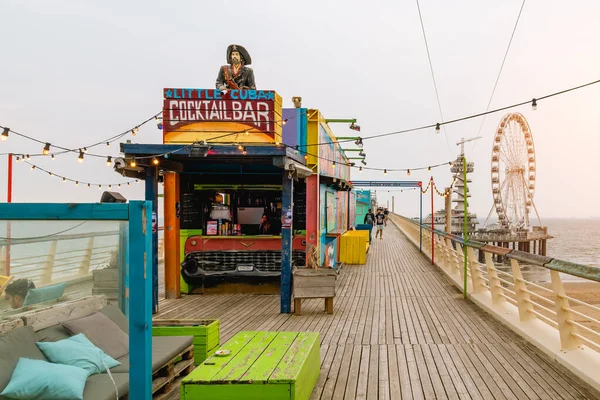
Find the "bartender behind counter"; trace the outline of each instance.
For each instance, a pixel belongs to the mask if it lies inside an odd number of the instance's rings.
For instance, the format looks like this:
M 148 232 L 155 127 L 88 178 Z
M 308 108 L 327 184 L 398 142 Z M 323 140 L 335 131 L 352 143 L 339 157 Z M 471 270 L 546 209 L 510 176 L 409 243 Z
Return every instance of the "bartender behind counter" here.
M 266 214 L 262 214 L 261 222 L 259 226 L 259 234 L 272 234 L 271 229 L 271 224 Z

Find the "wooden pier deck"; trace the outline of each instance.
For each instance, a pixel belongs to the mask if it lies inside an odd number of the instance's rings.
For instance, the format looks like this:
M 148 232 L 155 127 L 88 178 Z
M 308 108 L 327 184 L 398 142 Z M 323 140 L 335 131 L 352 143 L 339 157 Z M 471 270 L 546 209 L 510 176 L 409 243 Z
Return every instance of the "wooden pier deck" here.
M 392 223 L 385 230 L 383 241 L 377 240 L 371 248 L 366 266 L 345 266 L 339 275 L 333 315 L 323 313 L 323 299 L 304 301 L 302 316 L 279 314 L 279 296 L 238 294 L 226 295 L 190 295 L 177 300 L 160 300 L 157 318 L 213 318 L 221 320 L 221 344 L 241 330 L 316 331 L 321 333 L 321 374 L 310 399 L 599 399 L 600 395 L 585 383 L 539 351 L 468 300 L 463 299 L 462 295 L 437 268 L 431 265 Z

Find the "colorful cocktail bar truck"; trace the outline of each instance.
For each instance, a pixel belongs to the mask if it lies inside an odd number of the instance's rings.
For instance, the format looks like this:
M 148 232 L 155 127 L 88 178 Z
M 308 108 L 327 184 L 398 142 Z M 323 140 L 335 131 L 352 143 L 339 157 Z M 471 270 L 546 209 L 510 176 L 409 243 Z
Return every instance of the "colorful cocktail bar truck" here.
M 320 265 L 339 268 L 339 237 L 354 225 L 356 197 L 350 182 L 350 161 L 327 121 L 317 109 L 302 108 L 299 98 L 294 98 L 294 108 L 282 108 L 282 98 L 274 91 L 237 89 L 229 90 L 212 89 L 166 88 L 163 92 L 163 114 L 159 125 L 163 134 L 163 144 L 121 143 L 122 156 L 116 168 L 121 174 L 146 180 L 146 200 L 154 200 L 154 212 L 158 214 L 156 203 L 160 182 L 164 187 L 165 278 L 167 295 L 215 290 L 278 292 L 283 281 L 281 266 L 306 265 L 307 247 L 316 246 Z M 358 143 L 347 141 L 345 147 L 357 147 Z

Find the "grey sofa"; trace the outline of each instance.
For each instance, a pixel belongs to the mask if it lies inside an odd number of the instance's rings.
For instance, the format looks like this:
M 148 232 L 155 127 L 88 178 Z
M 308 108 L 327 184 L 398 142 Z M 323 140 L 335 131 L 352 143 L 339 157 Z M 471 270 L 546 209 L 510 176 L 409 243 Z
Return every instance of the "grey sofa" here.
M 48 361 L 34 342 L 56 341 L 68 338 L 72 334 L 61 324 L 69 319 L 57 324 L 34 332 L 33 326 L 22 326 L 8 332 L 0 334 L 0 393 L 8 385 L 14 369 L 20 357 L 44 360 Z M 191 346 L 193 341 L 193 337 L 152 337 L 152 371 L 156 372 Z M 90 375 L 87 380 L 83 398 L 87 400 L 114 400 L 116 396 L 115 386 L 111 380 L 108 373 Z M 129 354 L 117 359 L 122 363 L 110 370 L 118 390 L 119 398 L 126 398 L 129 391 Z M 98 311 L 106 316 L 118 326 L 123 332 L 128 333 L 128 323 L 127 319 L 116 306 L 105 306 Z M 2 400 L 9 398 L 0 396 Z

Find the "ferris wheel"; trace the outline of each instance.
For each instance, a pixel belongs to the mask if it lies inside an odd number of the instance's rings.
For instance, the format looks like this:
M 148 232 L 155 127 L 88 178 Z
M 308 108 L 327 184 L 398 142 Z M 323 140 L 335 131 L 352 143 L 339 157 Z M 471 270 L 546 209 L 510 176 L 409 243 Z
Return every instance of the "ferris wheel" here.
M 523 115 L 519 113 L 510 113 L 505 115 L 499 124 L 494 138 L 491 161 L 491 179 L 494 204 L 498 217 L 498 222 L 501 227 L 513 231 L 531 228 L 529 215 L 532 207 L 536 209 L 533 201 L 536 179 L 536 159 L 532 134 L 528 123 Z

